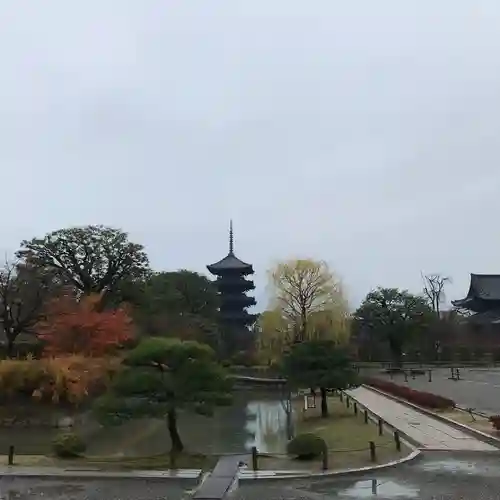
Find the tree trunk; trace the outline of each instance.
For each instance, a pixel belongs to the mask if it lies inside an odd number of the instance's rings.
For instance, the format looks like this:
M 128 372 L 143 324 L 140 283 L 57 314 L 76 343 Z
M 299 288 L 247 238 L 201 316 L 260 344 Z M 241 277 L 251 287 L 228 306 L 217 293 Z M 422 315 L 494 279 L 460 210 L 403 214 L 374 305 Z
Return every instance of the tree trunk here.
M 321 400 L 321 416 L 323 417 L 327 417 L 328 415 L 328 409 L 327 392 L 326 388 L 321 387 L 323 388 L 320 388 Z
M 304 307 L 302 307 L 301 316 L 301 336 L 300 341 L 303 342 L 306 340 L 307 331 L 308 325 L 307 326 L 308 321 L 307 314 L 307 309 Z
M 12 358 L 14 354 L 14 339 L 8 335 L 7 337 L 6 348 L 6 355 L 8 358 Z
M 171 451 L 175 453 L 182 452 L 184 447 L 179 434 L 177 427 L 177 414 L 175 408 L 173 408 L 168 411 L 167 416 L 167 421 L 168 429 L 171 441 Z
M 403 346 L 398 340 L 389 338 L 389 346 L 391 351 L 393 363 L 394 368 L 402 368 L 402 360 Z

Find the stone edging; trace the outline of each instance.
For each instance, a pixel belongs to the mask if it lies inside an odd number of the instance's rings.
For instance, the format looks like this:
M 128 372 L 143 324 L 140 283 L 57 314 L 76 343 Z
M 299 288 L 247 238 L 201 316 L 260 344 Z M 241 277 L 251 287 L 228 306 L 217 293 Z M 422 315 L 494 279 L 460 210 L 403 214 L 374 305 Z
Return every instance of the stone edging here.
M 255 472 L 253 471 L 239 471 L 239 480 L 242 481 L 259 480 L 257 481 L 276 480 L 307 479 L 316 479 L 348 476 L 352 475 L 361 474 L 368 472 L 373 472 L 389 468 L 414 460 L 420 456 L 422 450 L 414 449 L 410 454 L 403 458 L 382 464 L 372 466 L 368 466 L 360 468 L 344 469 L 335 471 L 315 472 L 281 471 L 269 471 L 263 470 Z
M 500 439 L 496 438 L 476 429 L 443 416 L 435 412 L 422 407 L 400 398 L 387 393 L 371 386 L 363 385 L 365 388 L 389 398 L 435 419 L 447 424 L 472 436 L 481 441 L 500 449 Z
M 166 480 L 199 481 L 202 475 L 202 469 L 188 469 L 156 471 L 145 470 L 117 471 L 87 470 L 46 468 L 9 466 L 0 468 L 0 478 L 5 477 L 51 478 L 72 479 L 135 479 L 162 480 Z

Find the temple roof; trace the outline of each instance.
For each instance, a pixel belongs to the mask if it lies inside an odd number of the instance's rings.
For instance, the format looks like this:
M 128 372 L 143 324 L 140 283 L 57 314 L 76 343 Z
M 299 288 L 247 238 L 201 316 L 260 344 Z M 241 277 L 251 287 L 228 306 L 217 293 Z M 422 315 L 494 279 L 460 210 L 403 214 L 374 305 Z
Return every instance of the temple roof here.
M 240 271 L 246 274 L 253 274 L 253 269 L 252 265 L 245 262 L 236 257 L 234 253 L 234 247 L 233 226 L 231 220 L 230 224 L 229 241 L 229 251 L 228 255 L 221 260 L 213 264 L 206 266 L 210 273 L 215 274 L 229 270 Z
M 500 324 L 500 310 L 492 310 L 490 311 L 486 311 L 481 313 L 477 313 L 470 316 L 466 318 L 462 321 L 466 323 L 487 324 Z
M 207 266 L 207 268 L 211 273 L 215 274 L 219 271 L 230 270 L 239 270 L 249 272 L 253 272 L 252 265 L 244 262 L 236 257 L 234 253 L 230 253 L 221 260 L 213 264 Z
M 474 301 L 478 299 L 482 301 L 500 301 L 500 274 L 471 274 L 470 285 L 467 296 L 463 299 L 452 301 L 452 304 L 456 307 L 462 307 L 466 308 Z

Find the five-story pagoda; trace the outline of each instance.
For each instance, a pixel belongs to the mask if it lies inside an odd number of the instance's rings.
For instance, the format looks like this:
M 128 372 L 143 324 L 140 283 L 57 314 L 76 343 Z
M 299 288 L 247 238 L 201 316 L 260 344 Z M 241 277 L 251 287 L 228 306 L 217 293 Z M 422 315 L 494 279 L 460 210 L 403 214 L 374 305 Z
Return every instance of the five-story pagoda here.
M 229 236 L 229 254 L 218 262 L 207 266 L 208 271 L 217 277 L 215 282 L 220 298 L 219 320 L 225 352 L 226 356 L 247 349 L 251 346 L 252 340 L 249 326 L 255 321 L 256 315 L 248 313 L 247 308 L 256 304 L 255 299 L 246 295 L 247 292 L 255 288 L 253 282 L 245 277 L 254 274 L 252 265 L 244 262 L 237 258 L 234 253 L 233 227 L 231 220 Z

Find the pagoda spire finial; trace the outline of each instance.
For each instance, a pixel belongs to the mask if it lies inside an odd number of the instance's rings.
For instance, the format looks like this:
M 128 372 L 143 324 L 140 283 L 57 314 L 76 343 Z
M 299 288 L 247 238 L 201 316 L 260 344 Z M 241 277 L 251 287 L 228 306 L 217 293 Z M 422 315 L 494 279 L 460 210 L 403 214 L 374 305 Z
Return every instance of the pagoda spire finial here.
M 234 252 L 234 244 L 233 227 L 233 223 L 232 219 L 230 219 L 229 238 L 229 254 L 231 254 L 231 256 Z

